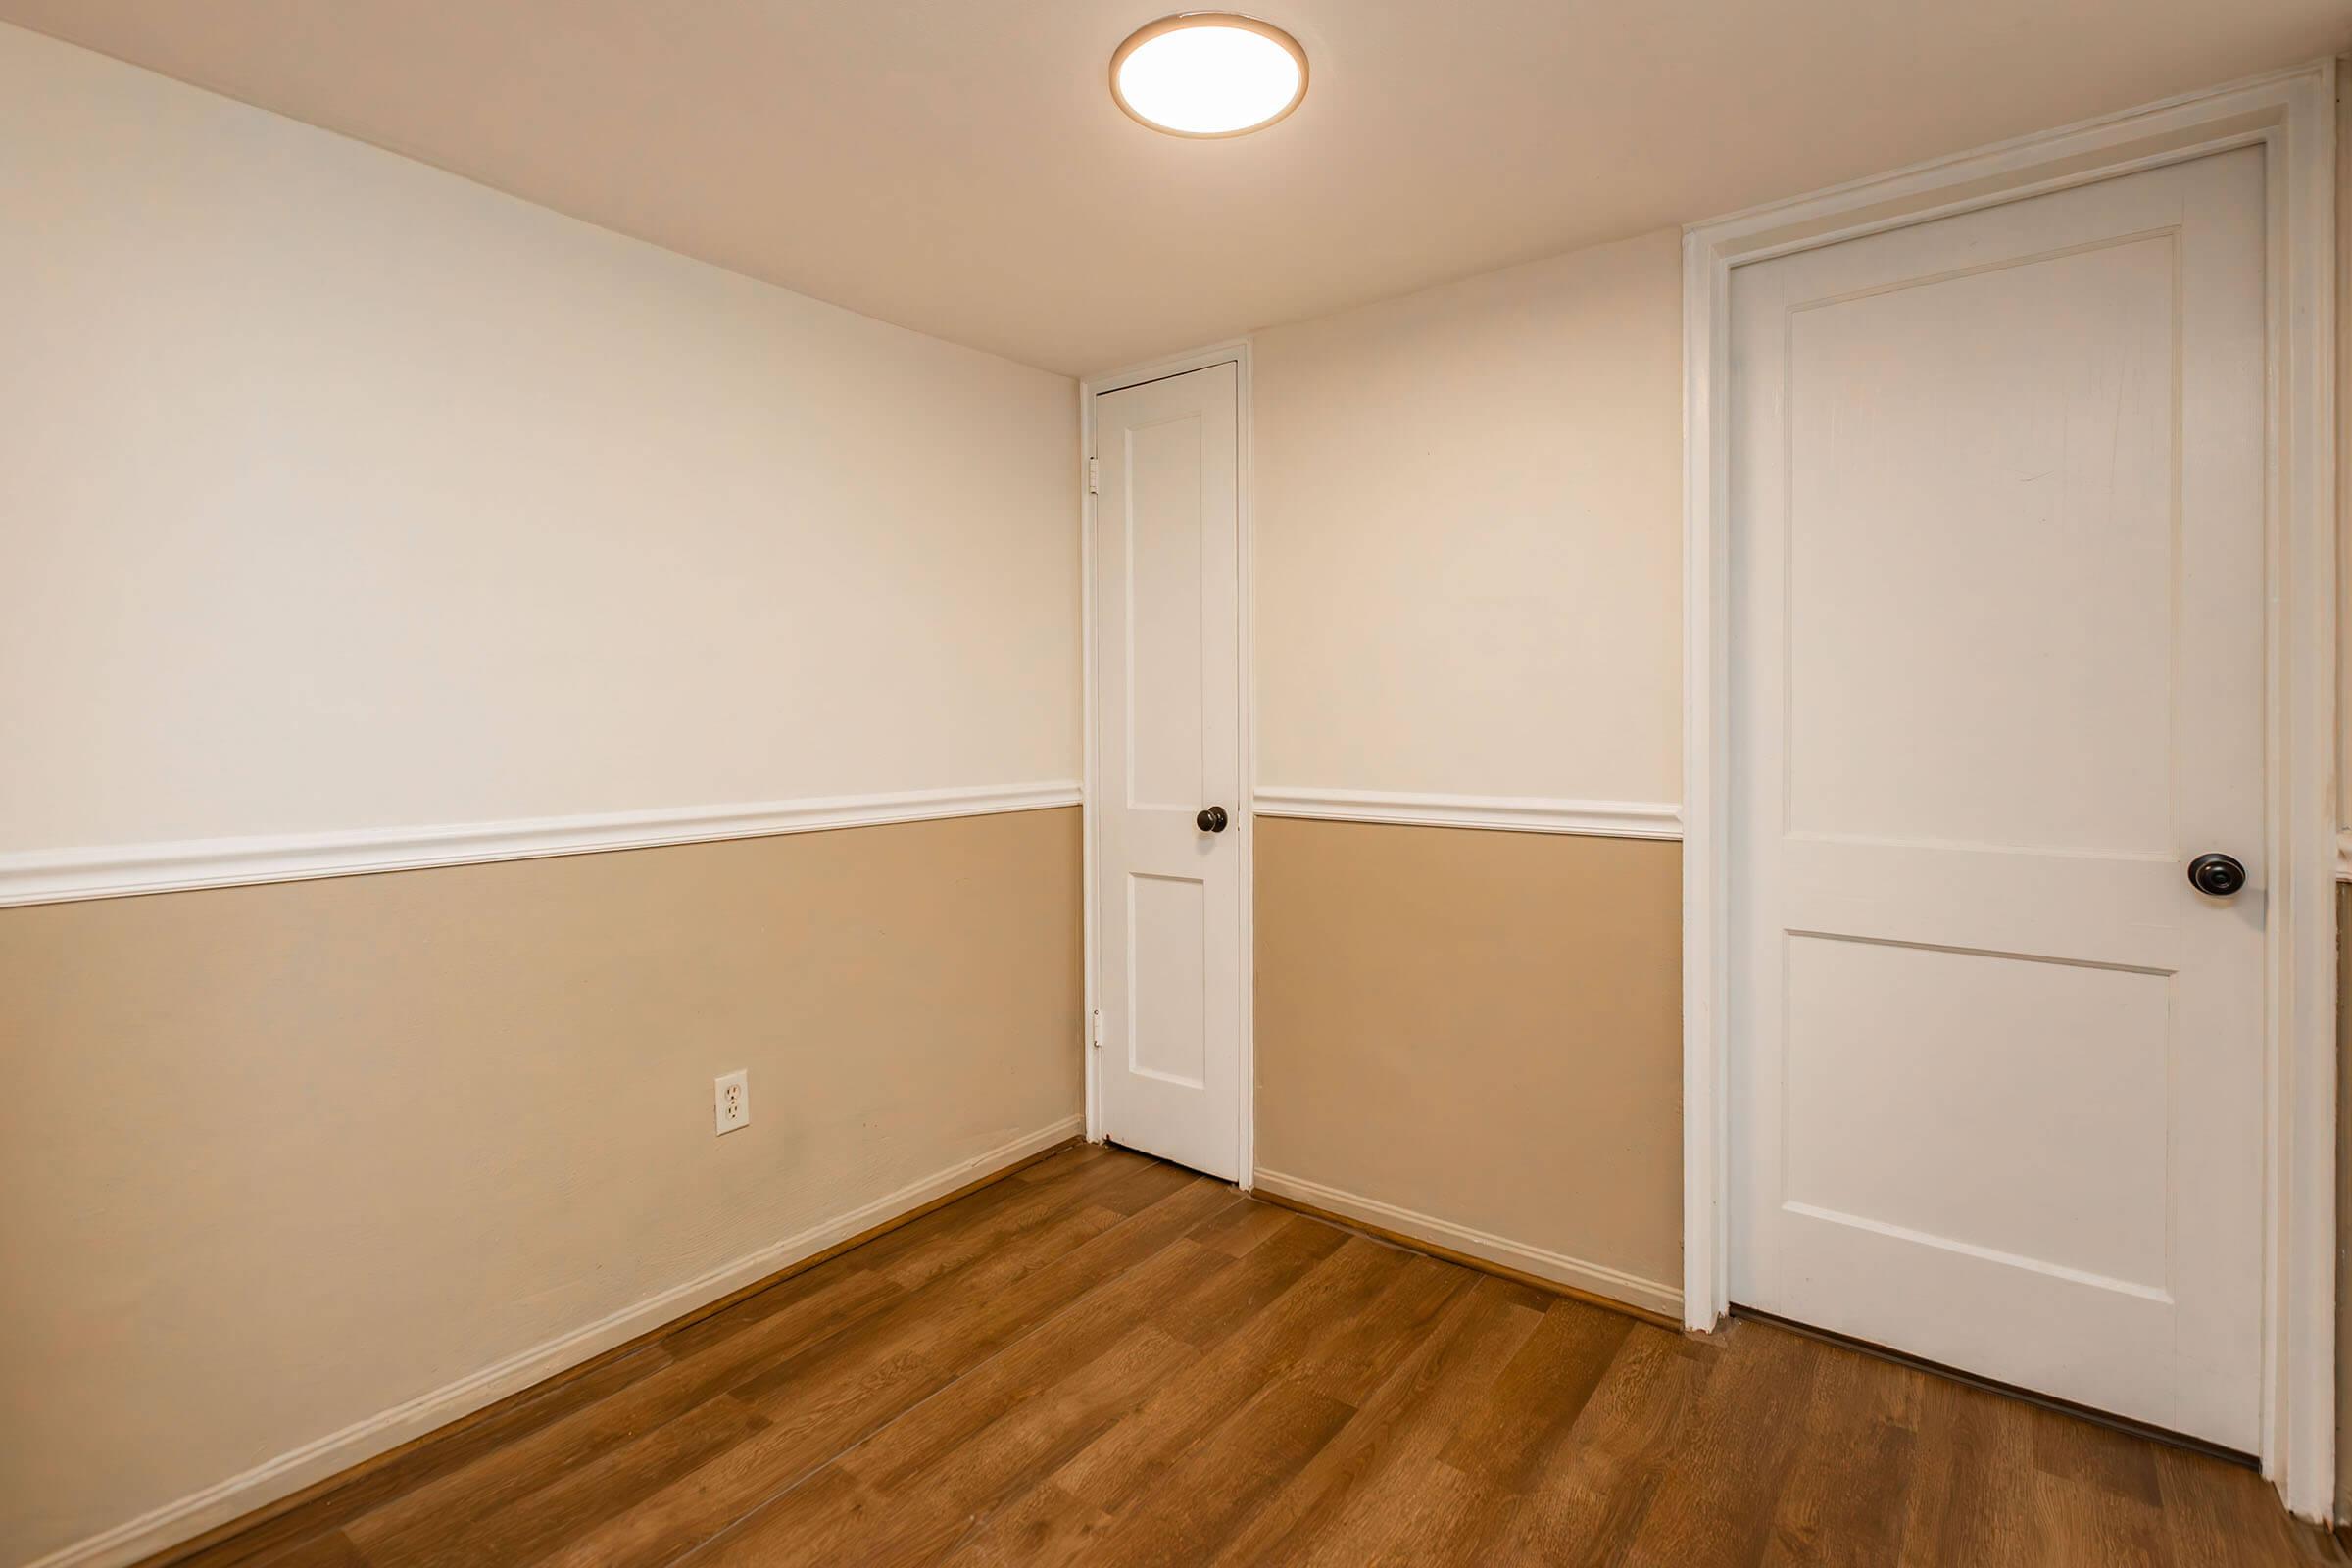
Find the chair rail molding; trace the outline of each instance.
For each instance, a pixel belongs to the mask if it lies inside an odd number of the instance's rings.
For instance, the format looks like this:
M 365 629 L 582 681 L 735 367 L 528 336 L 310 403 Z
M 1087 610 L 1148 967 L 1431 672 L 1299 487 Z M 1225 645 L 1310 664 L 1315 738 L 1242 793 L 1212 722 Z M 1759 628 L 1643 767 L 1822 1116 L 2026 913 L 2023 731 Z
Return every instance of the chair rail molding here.
M 1261 816 L 1400 825 L 1433 826 L 1646 839 L 1675 840 L 1682 836 L 1681 807 L 1668 803 L 1608 801 L 1541 797 L 1495 797 L 1260 785 L 1252 793 L 1252 809 Z
M 1082 788 L 1075 779 L 1039 782 L 350 831 L 186 840 L 0 854 L 0 906 L 7 906 L 604 852 L 1078 806 Z

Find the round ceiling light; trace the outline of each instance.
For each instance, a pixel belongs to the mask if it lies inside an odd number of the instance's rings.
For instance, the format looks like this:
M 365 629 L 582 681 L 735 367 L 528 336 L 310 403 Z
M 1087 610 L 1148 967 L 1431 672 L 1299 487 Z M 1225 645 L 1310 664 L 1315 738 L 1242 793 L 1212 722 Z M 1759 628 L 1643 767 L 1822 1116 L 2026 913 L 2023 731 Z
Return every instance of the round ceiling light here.
M 1287 116 L 1301 101 L 1308 81 L 1305 52 L 1287 32 L 1255 19 L 1226 13 L 1186 13 L 1155 21 L 1130 35 L 1113 54 L 1110 67 L 1110 92 L 1122 110 L 1142 123 L 1170 134 L 1199 138 L 1229 137 L 1259 129 Z

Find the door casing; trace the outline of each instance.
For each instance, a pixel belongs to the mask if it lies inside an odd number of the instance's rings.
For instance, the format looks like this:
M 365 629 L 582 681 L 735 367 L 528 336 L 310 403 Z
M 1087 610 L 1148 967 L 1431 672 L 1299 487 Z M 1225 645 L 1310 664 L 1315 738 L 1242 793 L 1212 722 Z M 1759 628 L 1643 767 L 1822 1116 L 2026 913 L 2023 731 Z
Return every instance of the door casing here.
M 2295 1514 L 2322 1520 L 2332 1511 L 2335 1482 L 2336 823 L 2335 63 L 2327 60 L 1692 225 L 1684 237 L 1685 497 L 1684 1109 L 1685 1314 L 1688 1328 L 1711 1330 L 1728 1308 L 1729 1016 L 1726 1008 L 1729 791 L 1729 277 L 1733 267 L 2243 146 L 2266 148 L 2267 194 L 2266 834 L 2275 891 L 2266 960 L 2265 1253 L 2261 1466 Z
M 1254 1181 L 1254 953 L 1253 916 L 1255 733 L 1251 512 L 1252 472 L 1250 342 L 1242 338 L 1087 377 L 1079 382 L 1080 441 L 1077 483 L 1082 512 L 1081 535 L 1084 775 L 1082 807 L 1082 854 L 1085 1013 L 1078 1032 L 1084 1056 L 1086 1136 L 1092 1143 L 1104 1141 L 1098 1026 L 1100 944 L 1097 877 L 1099 864 L 1099 759 L 1096 574 L 1098 508 L 1089 480 L 1089 456 L 1095 452 L 1095 398 L 1101 394 L 1227 363 L 1236 365 L 1238 439 L 1240 798 L 1231 805 L 1239 879 L 1239 1007 L 1237 1047 L 1238 1187 L 1249 1191 Z

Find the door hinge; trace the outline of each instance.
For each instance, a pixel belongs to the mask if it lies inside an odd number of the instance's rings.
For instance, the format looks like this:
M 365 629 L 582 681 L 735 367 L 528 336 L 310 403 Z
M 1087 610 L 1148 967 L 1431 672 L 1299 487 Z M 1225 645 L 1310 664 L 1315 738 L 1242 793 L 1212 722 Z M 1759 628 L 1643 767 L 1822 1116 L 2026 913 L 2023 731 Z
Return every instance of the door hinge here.
M 1087 466 L 1087 476 L 1088 490 L 1090 494 L 1099 494 L 1100 476 L 1100 465 L 1099 458 L 1089 457 Z
M 1090 1012 L 1088 1028 L 1090 1043 L 1095 1049 L 1100 1049 L 1102 1043 L 1102 1012 L 1098 1009 Z

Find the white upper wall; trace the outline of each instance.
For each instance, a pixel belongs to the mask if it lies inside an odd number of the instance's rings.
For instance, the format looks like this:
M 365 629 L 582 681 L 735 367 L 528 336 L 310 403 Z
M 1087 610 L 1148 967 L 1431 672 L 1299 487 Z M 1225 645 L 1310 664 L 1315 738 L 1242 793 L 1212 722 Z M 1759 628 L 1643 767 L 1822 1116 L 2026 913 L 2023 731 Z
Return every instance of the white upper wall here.
M 1663 230 L 1259 334 L 1254 346 L 1254 512 L 1259 785 L 1270 787 L 1662 803 L 1680 802 L 1680 285 L 1678 234 Z
M 1070 381 L 874 321 L 584 224 L 410 161 L 10 26 L 0 30 L 0 852 L 441 823 L 1074 778 L 1080 771 L 1074 390 Z

